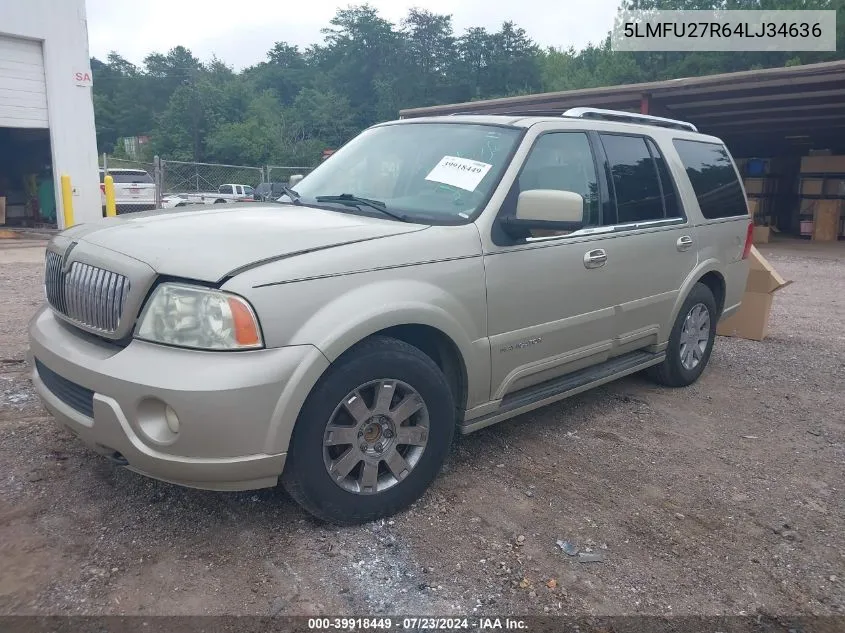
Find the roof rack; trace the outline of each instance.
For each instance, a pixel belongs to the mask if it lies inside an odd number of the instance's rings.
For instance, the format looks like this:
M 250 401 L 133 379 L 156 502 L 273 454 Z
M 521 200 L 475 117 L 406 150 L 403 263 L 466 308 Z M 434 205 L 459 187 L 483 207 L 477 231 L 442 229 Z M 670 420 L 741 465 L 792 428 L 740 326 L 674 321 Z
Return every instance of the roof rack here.
M 561 116 L 574 118 L 591 119 L 597 119 L 655 126 L 697 132 L 699 131 L 692 123 L 671 119 L 649 115 L 619 111 L 585 107 L 578 107 L 566 110 Z
M 466 111 L 450 113 L 449 116 L 465 115 L 482 116 L 524 116 L 528 117 L 532 116 L 545 117 L 559 117 L 563 115 L 563 110 L 507 110 L 505 111 L 490 112 L 478 111 Z

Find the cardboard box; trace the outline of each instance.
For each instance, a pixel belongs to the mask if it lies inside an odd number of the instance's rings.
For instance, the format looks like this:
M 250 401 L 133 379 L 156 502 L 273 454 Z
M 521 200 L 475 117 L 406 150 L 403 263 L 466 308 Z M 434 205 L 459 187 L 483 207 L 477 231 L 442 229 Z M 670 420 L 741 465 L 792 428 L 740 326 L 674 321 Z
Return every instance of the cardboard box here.
M 824 195 L 835 195 L 840 196 L 845 195 L 845 179 L 831 178 L 826 181 L 824 185 Z
M 753 244 L 761 244 L 768 243 L 770 239 L 771 227 L 765 226 L 755 225 L 753 229 L 752 240 Z
M 801 180 L 801 186 L 800 193 L 803 195 L 821 195 L 823 192 L 823 185 L 824 181 L 820 179 L 805 178 Z
M 814 213 L 812 236 L 812 240 L 817 241 L 837 241 L 839 232 L 840 214 L 841 200 L 819 200 L 815 208 Z
M 730 336 L 759 341 L 763 340 L 768 334 L 768 325 L 774 293 L 792 282 L 783 279 L 757 249 L 752 246 L 749 258 L 749 272 L 745 291 L 740 309 L 733 315 L 720 321 L 717 327 L 717 334 L 723 336 Z
M 744 186 L 747 194 L 760 194 L 764 193 L 766 179 L 762 178 L 746 178 L 744 181 Z
M 845 156 L 841 155 L 835 156 L 806 156 L 801 159 L 801 173 L 845 173 Z

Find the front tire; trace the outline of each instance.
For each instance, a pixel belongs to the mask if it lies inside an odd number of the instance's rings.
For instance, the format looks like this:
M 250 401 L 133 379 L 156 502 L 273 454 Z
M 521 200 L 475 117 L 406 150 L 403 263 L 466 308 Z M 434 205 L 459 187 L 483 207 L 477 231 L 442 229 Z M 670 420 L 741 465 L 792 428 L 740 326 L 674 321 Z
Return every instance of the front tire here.
M 664 362 L 650 369 L 648 373 L 651 378 L 660 384 L 671 387 L 683 387 L 692 384 L 700 377 L 709 361 L 715 339 L 718 311 L 712 291 L 703 283 L 696 283 L 681 308 L 671 331 Z
M 294 429 L 282 478 L 282 485 L 298 503 L 319 519 L 341 525 L 360 524 L 391 515 L 409 506 L 423 494 L 442 466 L 452 442 L 455 425 L 453 397 L 446 378 L 432 359 L 413 346 L 395 339 L 377 336 L 361 343 L 342 355 L 318 382 L 305 402 Z

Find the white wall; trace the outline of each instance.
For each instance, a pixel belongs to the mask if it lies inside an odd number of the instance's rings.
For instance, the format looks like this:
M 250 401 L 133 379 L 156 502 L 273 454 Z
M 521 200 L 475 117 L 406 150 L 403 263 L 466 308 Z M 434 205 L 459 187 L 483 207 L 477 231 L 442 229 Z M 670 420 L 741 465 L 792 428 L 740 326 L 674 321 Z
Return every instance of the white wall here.
M 64 173 L 69 175 L 74 188 L 73 203 L 75 224 L 102 218 L 92 92 L 91 86 L 77 86 L 74 76 L 76 72 L 90 72 L 87 24 L 84 0 L 0 0 L 0 34 L 43 41 L 50 134 L 52 147 L 59 227 L 63 229 L 62 200 L 60 176 Z

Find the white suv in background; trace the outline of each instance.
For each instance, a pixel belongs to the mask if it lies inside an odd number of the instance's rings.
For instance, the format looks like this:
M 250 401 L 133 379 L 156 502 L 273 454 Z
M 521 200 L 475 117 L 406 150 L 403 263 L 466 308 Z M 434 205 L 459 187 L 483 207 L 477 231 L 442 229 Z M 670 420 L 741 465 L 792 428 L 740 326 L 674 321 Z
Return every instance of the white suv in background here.
M 156 209 L 156 190 L 154 180 L 146 170 L 136 169 L 108 169 L 107 173 L 112 176 L 114 183 L 117 214 Z M 101 193 L 101 203 L 104 215 L 106 204 L 104 179 L 106 172 L 101 168 L 99 172 Z

